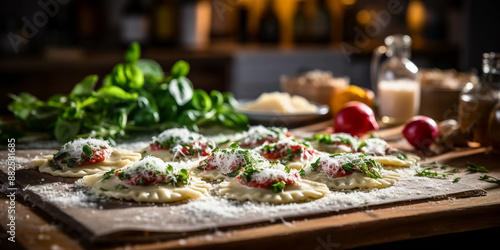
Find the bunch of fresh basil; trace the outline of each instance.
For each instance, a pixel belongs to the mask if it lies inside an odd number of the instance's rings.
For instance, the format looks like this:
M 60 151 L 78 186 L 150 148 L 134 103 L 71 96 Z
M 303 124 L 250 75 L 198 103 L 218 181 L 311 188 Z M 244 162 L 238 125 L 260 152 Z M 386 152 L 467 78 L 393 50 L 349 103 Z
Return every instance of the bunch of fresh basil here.
M 214 90 L 208 93 L 200 89 L 193 89 L 191 81 L 187 78 L 190 68 L 188 63 L 182 60 L 175 63 L 166 77 L 161 66 L 154 60 L 140 59 L 140 45 L 134 42 L 125 53 L 125 62 L 117 64 L 105 78 L 101 88 L 94 90 L 99 78 L 95 75 L 88 76 L 75 86 L 69 95 L 54 95 L 45 102 L 41 101 L 28 93 L 8 94 L 14 100 L 7 106 L 17 119 L 15 123 L 1 123 L 0 130 L 9 133 L 3 135 L 18 137 L 22 135 L 17 128 L 21 126 L 29 130 L 48 133 L 56 138 L 58 142 L 64 143 L 78 137 L 88 137 L 103 138 L 112 141 L 118 137 L 123 137 L 133 132 L 162 130 L 170 127 L 185 126 L 195 131 L 201 126 L 221 125 L 227 128 L 235 130 L 245 130 L 248 125 L 247 117 L 239 113 L 235 109 L 237 103 L 231 93 L 224 93 Z

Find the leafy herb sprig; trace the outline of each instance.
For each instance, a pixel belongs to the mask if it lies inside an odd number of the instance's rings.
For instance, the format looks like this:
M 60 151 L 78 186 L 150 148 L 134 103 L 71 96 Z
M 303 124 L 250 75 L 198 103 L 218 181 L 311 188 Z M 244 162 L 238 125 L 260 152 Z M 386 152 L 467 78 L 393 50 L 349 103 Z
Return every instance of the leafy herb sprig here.
M 97 75 L 88 76 L 74 86 L 71 92 L 66 95 L 58 94 L 51 97 L 45 102 L 28 93 L 8 94 L 13 100 L 7 107 L 13 113 L 17 120 L 9 123 L 1 122 L 2 137 L 8 132 L 8 137 L 18 138 L 25 135 L 25 131 L 53 137 L 60 143 L 65 143 L 75 138 L 90 137 L 108 139 L 112 144 L 117 137 L 126 137 L 129 133 L 156 130 L 160 131 L 170 127 L 179 126 L 185 126 L 196 131 L 201 126 L 210 126 L 216 124 L 235 130 L 245 130 L 248 125 L 248 118 L 235 110 L 237 103 L 231 93 L 224 93 L 214 90 L 208 93 L 200 89 L 194 89 L 192 83 L 187 77 L 190 70 L 189 64 L 182 60 L 175 63 L 166 77 L 161 66 L 155 61 L 141 58 L 140 44 L 133 43 L 125 53 L 124 62 L 117 64 L 104 79 L 100 88 L 95 89 L 99 79 Z
M 441 165 L 436 161 L 432 162 L 426 163 L 419 165 L 426 168 L 421 171 L 416 171 L 415 177 L 416 176 L 441 179 L 446 179 L 451 175 L 455 174 L 456 173 L 460 173 L 460 170 L 458 169 L 447 170 L 449 166 L 447 165 Z M 452 180 L 453 183 L 458 183 L 456 182 L 460 181 L 461 177 L 457 177 Z M 436 171 L 430 171 L 434 169 L 437 170 L 441 171 L 440 172 Z
M 486 182 L 495 183 L 500 185 L 500 179 L 498 179 L 494 177 L 487 175 L 482 175 L 484 176 L 480 176 L 479 180 L 486 181 Z
M 467 161 L 467 169 L 472 172 L 489 173 L 489 169 L 488 171 L 485 167 L 476 165 L 471 162 Z

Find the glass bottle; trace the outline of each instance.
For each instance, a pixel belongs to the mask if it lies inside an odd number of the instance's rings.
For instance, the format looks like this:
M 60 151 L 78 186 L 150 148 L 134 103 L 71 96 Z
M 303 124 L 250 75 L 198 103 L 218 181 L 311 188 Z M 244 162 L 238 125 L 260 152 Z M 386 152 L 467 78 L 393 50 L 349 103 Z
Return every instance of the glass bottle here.
M 163 45 L 170 46 L 174 45 L 176 36 L 177 38 L 178 16 L 177 18 L 178 7 L 174 2 L 166 0 L 157 0 L 154 5 L 152 9 L 152 30 L 153 40 L 156 45 Z
M 300 1 L 298 4 L 297 10 L 293 18 L 293 28 L 294 42 L 299 43 L 309 42 L 308 41 L 308 32 L 309 34 L 308 25 L 308 18 L 306 14 L 305 5 L 306 4 L 304 1 Z
M 265 9 L 260 19 L 259 24 L 259 38 L 262 43 L 278 43 L 280 38 L 280 26 L 278 18 L 276 14 L 273 9 L 273 4 L 272 0 L 267 0 Z
M 318 8 L 316 14 L 313 19 L 313 24 L 311 28 L 313 34 L 314 42 L 321 43 L 327 43 L 330 41 L 331 33 L 331 16 L 327 4 L 327 0 L 318 0 Z
M 411 46 L 412 40 L 408 35 L 394 35 L 384 38 L 385 45 L 375 49 L 372 65 L 372 82 L 376 83 L 376 86 L 372 86 L 377 93 L 377 99 L 378 113 L 383 123 L 390 125 L 402 124 L 412 117 L 418 114 L 420 103 L 420 85 L 417 79 L 418 68 L 410 59 Z M 384 52 L 387 58 L 381 65 L 377 75 L 378 60 Z
M 462 133 L 472 132 L 472 136 L 471 141 L 480 143 L 483 147 L 491 144 L 491 139 L 488 135 L 488 125 L 491 113 L 494 107 L 499 100 L 500 96 L 500 53 L 491 52 L 483 54 L 483 64 L 482 69 L 483 73 L 480 81 L 478 85 L 474 85 L 471 83 L 467 84 L 460 95 L 459 104 L 459 122 Z
M 500 100 L 495 106 L 490 114 L 488 129 L 488 137 L 490 138 L 492 147 L 497 151 L 500 152 Z

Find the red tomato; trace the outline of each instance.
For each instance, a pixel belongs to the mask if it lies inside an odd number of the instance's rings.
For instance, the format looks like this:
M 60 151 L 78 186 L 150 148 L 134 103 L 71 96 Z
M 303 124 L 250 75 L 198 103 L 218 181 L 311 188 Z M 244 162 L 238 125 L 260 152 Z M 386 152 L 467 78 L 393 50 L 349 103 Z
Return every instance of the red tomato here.
M 376 121 L 375 116 L 373 111 L 370 107 L 363 103 L 355 101 L 347 103 L 337 114 L 334 119 L 335 131 L 336 133 L 341 132 L 348 133 L 354 136 L 360 136 L 370 131 L 377 130 L 379 127 Z
M 76 165 L 82 166 L 80 165 L 87 165 L 92 164 L 106 160 L 106 156 L 109 156 L 111 153 L 111 149 L 107 148 L 93 150 L 93 154 L 91 158 L 90 156 L 90 159 L 86 161 L 80 162 Z
M 428 117 L 424 116 L 415 116 L 408 121 L 405 126 L 403 130 L 403 135 L 410 144 L 417 149 L 428 149 L 435 141 L 435 139 L 438 135 L 438 126 L 436 122 L 432 119 Z

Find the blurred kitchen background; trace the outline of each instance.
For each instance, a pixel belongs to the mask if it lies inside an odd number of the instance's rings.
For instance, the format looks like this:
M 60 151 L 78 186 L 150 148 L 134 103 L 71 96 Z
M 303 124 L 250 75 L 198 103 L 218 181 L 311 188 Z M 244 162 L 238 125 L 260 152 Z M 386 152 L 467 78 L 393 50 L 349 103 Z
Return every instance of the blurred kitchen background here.
M 97 74 L 101 77 L 110 72 L 115 64 L 121 61 L 124 48 L 132 41 L 139 41 L 143 49 L 143 57 L 157 60 L 167 71 L 179 58 L 191 63 L 190 78 L 196 88 L 232 91 L 237 98 L 253 98 L 264 92 L 280 90 L 280 75 L 294 75 L 312 69 L 328 70 L 339 76 L 349 76 L 351 84 L 370 88 L 370 62 L 374 48 L 382 44 L 385 37 L 392 34 L 408 34 L 413 38 L 412 61 L 420 68 L 454 69 L 461 72 L 481 71 L 482 52 L 500 51 L 500 14 L 500 1 L 445 0 L 208 0 L 41 0 L 19 0 L 0 2 L 0 114 L 6 114 L 10 100 L 5 94 L 27 91 L 43 100 L 56 93 L 68 93 L 76 83 L 88 74 Z

